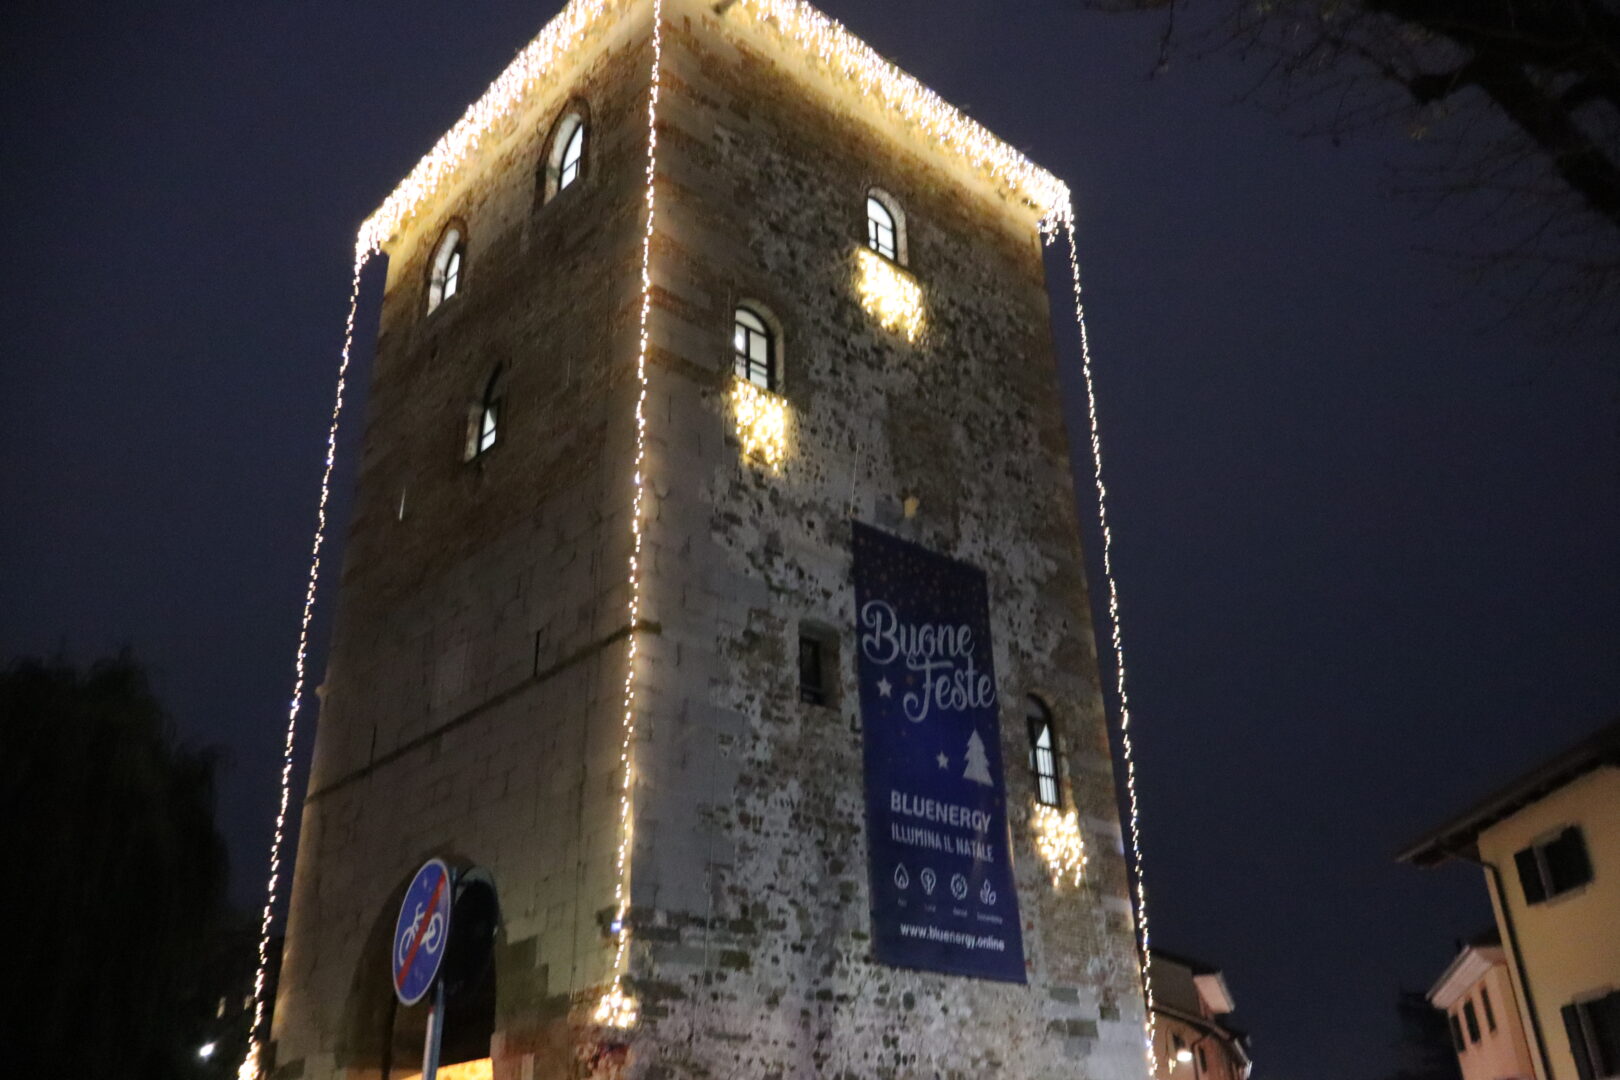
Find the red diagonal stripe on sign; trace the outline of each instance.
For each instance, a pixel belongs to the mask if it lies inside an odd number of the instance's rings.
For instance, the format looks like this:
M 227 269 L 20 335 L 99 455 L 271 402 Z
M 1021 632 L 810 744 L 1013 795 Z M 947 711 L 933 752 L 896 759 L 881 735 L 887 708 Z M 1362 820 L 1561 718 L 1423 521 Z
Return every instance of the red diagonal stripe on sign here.
M 425 914 L 418 928 L 408 955 L 401 967 L 397 982 L 396 990 L 401 989 L 410 972 L 426 931 L 432 920 L 432 916 L 446 881 L 446 876 L 442 874 L 436 885 L 425 910 Z

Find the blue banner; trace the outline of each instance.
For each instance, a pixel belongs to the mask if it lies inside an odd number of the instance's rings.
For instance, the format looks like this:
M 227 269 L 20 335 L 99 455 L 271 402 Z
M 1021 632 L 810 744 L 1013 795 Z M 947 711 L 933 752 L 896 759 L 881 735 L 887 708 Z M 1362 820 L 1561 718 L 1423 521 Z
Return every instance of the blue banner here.
M 1026 981 L 1020 925 L 1008 840 L 998 706 L 985 574 L 977 568 L 934 553 L 856 522 L 853 529 L 858 675 L 863 725 L 874 952 L 879 961 L 895 966 L 1015 982 Z

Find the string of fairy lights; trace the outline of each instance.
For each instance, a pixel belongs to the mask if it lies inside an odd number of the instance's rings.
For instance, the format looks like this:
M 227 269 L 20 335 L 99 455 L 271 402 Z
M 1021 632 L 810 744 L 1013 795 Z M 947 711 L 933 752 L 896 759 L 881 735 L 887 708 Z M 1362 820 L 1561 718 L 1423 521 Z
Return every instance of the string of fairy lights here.
M 1155 1064 L 1153 1002 L 1139 807 L 1117 583 L 1114 576 L 1092 361 L 1082 302 L 1073 210 L 1067 185 L 1000 140 L 803 0 L 739 0 L 732 6 L 788 38 L 831 70 L 1030 204 L 1039 214 L 1039 230 L 1050 242 L 1061 228 L 1066 236 L 1085 387 L 1121 721 L 1142 978 L 1147 1007 L 1145 1033 L 1150 1069 Z M 625 0 L 569 0 L 360 226 L 356 239 L 354 273 L 323 472 L 284 743 L 279 806 L 271 845 L 248 1049 L 238 1075 L 244 1080 L 260 1077 L 271 922 L 278 895 L 297 721 L 305 687 L 310 625 L 315 605 L 338 431 L 351 355 L 362 271 L 369 260 L 474 155 L 487 133 L 522 106 L 533 87 L 613 9 L 626 6 Z M 623 983 L 628 953 L 637 689 L 646 499 L 649 327 L 652 299 L 651 261 L 656 214 L 657 127 L 663 55 L 662 0 L 652 0 L 652 66 L 647 110 L 646 213 L 641 252 L 630 555 L 627 563 L 629 632 L 620 751 L 619 833 L 615 859 L 612 978 L 593 1015 L 597 1023 L 626 1028 L 635 1023 L 639 1009 Z M 1056 880 L 1068 874 L 1078 883 L 1086 862 L 1077 819 L 1042 823 L 1043 853 Z M 921 328 L 921 300 L 911 279 L 875 281 L 870 293 L 893 329 L 912 338 Z M 785 418 L 759 417 L 765 457 L 785 453 Z
M 317 522 L 313 537 L 300 630 L 295 652 L 295 679 L 285 727 L 278 808 L 271 842 L 265 904 L 262 911 L 252 1002 L 252 1020 L 245 1057 L 238 1071 L 240 1080 L 257 1080 L 260 1074 L 265 997 L 274 909 L 278 896 L 286 821 L 290 801 L 295 738 L 306 679 L 310 628 L 316 601 L 323 548 L 328 524 L 327 511 L 336 456 L 336 443 L 343 406 L 357 314 L 362 273 L 370 252 L 356 254 L 333 405 L 331 410 L 317 508 Z
M 1065 237 L 1087 403 L 1090 444 L 1102 542 L 1102 562 L 1108 590 L 1108 609 L 1115 666 L 1115 688 L 1119 702 L 1122 752 L 1125 763 L 1129 818 L 1129 835 L 1134 870 L 1141 973 L 1146 1010 L 1144 1031 L 1150 1074 L 1156 1071 L 1154 996 L 1149 946 L 1150 940 L 1146 892 L 1144 882 L 1139 799 L 1127 682 L 1118 586 L 1112 560 L 1113 537 L 1107 514 L 1107 490 L 1104 480 L 1096 388 L 1083 301 L 1072 205 L 1060 219 Z
M 1077 811 L 1071 810 L 1065 812 L 1053 806 L 1038 803 L 1034 809 L 1032 820 L 1037 850 L 1049 870 L 1054 888 L 1060 887 L 1064 878 L 1069 877 L 1074 885 L 1080 885 L 1088 861 Z
M 922 332 L 924 320 L 923 296 L 921 287 L 911 275 L 869 248 L 863 246 L 856 249 L 856 290 L 865 309 L 884 328 L 904 336 L 907 341 L 914 343 Z
M 662 67 L 662 0 L 652 0 L 652 60 L 647 110 L 647 141 L 645 175 L 645 220 L 640 259 L 640 297 L 636 370 L 635 445 L 631 523 L 632 549 L 628 565 L 628 656 L 624 684 L 623 723 L 620 753 L 621 783 L 619 810 L 620 826 L 615 860 L 614 917 L 611 927 L 615 940 L 611 987 L 600 1000 L 594 1015 L 596 1022 L 623 1029 L 634 1024 L 638 1012 L 636 1001 L 624 991 L 623 978 L 630 933 L 626 919 L 630 903 L 630 848 L 633 838 L 633 777 L 632 744 L 636 729 L 636 682 L 642 590 L 642 552 L 645 527 L 643 522 L 646 493 L 646 402 L 648 389 L 649 325 L 652 297 L 651 256 L 656 218 L 657 129 Z

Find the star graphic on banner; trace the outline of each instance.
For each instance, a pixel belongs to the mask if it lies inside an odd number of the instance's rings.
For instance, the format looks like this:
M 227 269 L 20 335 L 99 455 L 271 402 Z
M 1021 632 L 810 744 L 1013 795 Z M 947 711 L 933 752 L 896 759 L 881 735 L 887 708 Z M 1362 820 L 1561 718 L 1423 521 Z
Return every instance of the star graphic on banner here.
M 949 759 L 947 755 L 941 752 L 935 757 L 938 764 L 941 769 L 949 769 Z
M 880 696 L 887 699 L 891 696 L 892 686 L 886 678 L 880 678 L 876 685 Z

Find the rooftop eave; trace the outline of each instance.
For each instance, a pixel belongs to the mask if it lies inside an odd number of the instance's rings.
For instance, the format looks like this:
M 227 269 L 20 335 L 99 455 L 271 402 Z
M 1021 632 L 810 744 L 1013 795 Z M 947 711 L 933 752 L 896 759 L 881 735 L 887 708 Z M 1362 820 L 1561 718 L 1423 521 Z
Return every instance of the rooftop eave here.
M 1480 981 L 1492 967 L 1504 962 L 1504 951 L 1498 946 L 1467 946 L 1460 951 L 1427 994 L 1428 999 L 1437 1009 L 1448 1010 Z
M 1467 810 L 1406 845 L 1395 856 L 1396 860 L 1422 867 L 1431 867 L 1459 857 L 1473 861 L 1479 859 L 1478 838 L 1485 830 L 1588 773 L 1605 766 L 1620 767 L 1620 721 L 1615 721 L 1503 786 Z

